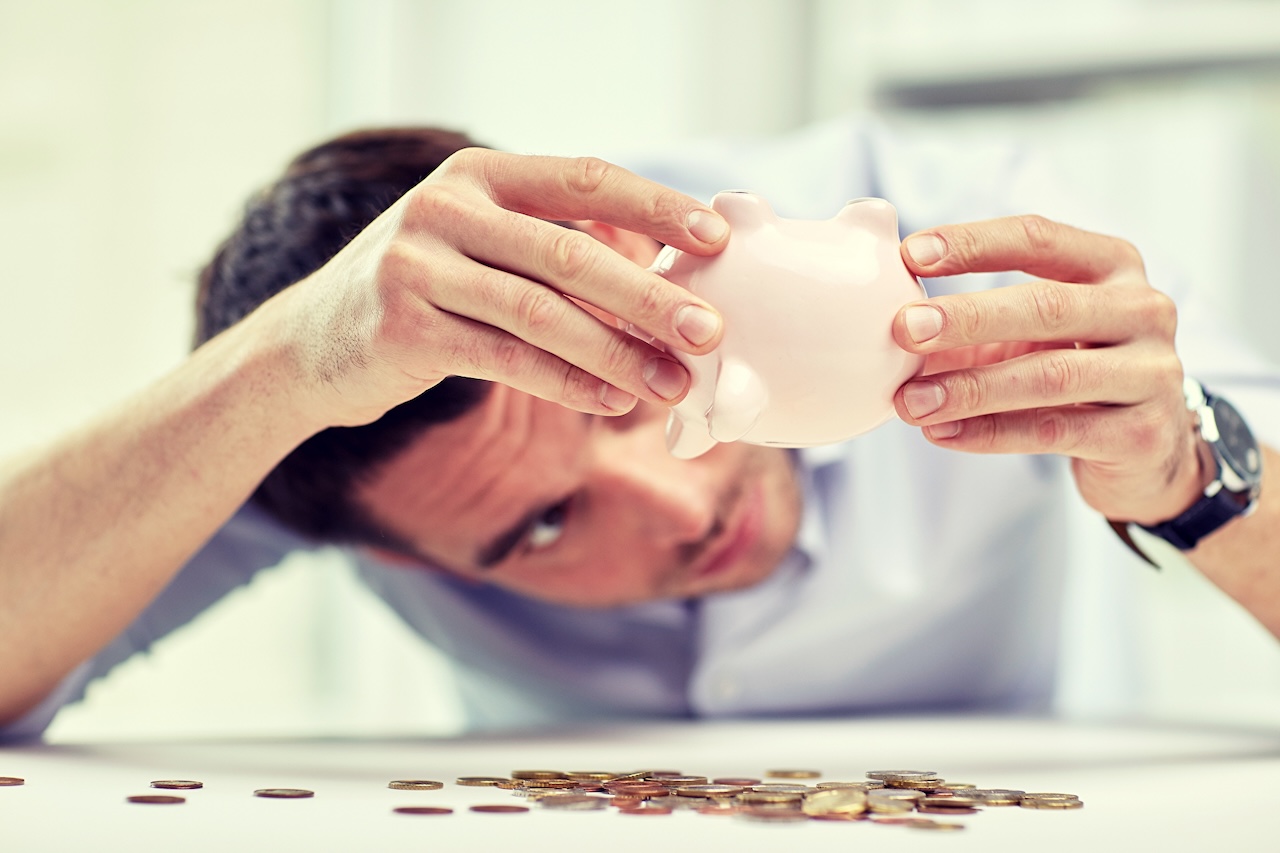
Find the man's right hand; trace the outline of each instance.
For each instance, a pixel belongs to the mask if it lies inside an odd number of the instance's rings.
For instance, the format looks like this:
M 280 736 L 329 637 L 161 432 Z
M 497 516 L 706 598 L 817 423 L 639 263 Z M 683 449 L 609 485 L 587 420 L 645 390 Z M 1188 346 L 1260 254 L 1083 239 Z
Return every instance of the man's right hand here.
M 640 399 L 661 404 L 676 403 L 688 389 L 687 373 L 670 355 L 582 308 L 575 299 L 643 330 L 667 347 L 701 355 L 715 347 L 722 334 L 721 318 L 709 305 L 681 287 L 647 271 L 583 233 L 552 222 L 595 219 L 699 255 L 713 255 L 727 245 L 728 223 L 702 203 L 599 160 L 514 155 L 477 148 L 458 152 L 378 218 L 321 270 L 281 295 L 296 321 L 288 324 L 302 355 L 305 377 L 315 381 L 318 420 L 335 426 L 365 423 L 453 375 L 492 380 L 589 414 L 622 414 Z M 659 370 L 685 378 L 679 394 L 660 396 L 646 382 Z

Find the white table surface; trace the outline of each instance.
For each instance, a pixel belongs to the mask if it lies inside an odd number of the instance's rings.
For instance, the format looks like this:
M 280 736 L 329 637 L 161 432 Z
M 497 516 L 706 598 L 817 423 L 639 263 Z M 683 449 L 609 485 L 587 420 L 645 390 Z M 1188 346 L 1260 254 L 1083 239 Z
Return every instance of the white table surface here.
M 141 851 L 516 850 L 523 851 L 604 849 L 614 851 L 944 850 L 949 851 L 1280 850 L 1273 820 L 1280 781 L 1280 725 L 1270 732 L 1154 724 L 1087 724 L 1032 720 L 932 718 L 682 723 L 435 739 L 377 740 L 277 740 L 9 746 L 0 750 L 0 775 L 25 777 L 25 786 L 0 788 L 0 851 Z M 967 825 L 963 832 L 939 833 L 868 824 L 815 822 L 773 825 L 679 811 L 668 817 L 632 817 L 609 811 L 560 813 L 535 807 L 529 814 L 495 815 L 466 812 L 468 805 L 524 803 L 505 790 L 456 786 L 459 775 L 507 775 L 516 769 L 621 770 L 659 767 L 710 776 L 759 776 L 771 767 L 820 769 L 825 780 L 855 780 L 874 769 L 924 769 L 984 787 L 1077 793 L 1087 804 L 1079 811 L 1044 811 L 994 807 L 957 820 Z M 251 795 L 263 787 L 300 787 L 316 791 L 312 800 L 269 800 Z M 126 795 L 171 792 L 188 797 L 182 806 L 129 805 Z M 398 805 L 448 805 L 458 811 L 442 818 L 393 814 Z M 446 783 L 439 791 L 388 790 L 392 779 L 433 779 Z M 148 788 L 157 779 L 194 779 L 205 783 L 203 790 L 167 792 Z

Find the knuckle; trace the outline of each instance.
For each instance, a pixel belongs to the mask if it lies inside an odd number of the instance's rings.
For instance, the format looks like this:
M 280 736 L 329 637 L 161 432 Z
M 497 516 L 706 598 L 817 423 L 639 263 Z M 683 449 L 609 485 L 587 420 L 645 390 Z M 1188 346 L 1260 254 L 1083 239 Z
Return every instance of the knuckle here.
M 588 196 L 598 192 L 609 176 L 614 167 L 602 159 L 594 157 L 579 157 L 571 160 L 565 174 L 565 181 L 566 187 L 571 193 Z
M 1068 442 L 1068 426 L 1061 410 L 1049 407 L 1043 407 L 1035 411 L 1032 416 L 1033 434 L 1038 447 L 1063 452 L 1069 451 Z
M 407 224 L 433 224 L 453 222 L 466 217 L 469 212 L 468 204 L 459 193 L 448 187 L 437 184 L 421 184 L 410 191 L 407 204 L 406 217 Z
M 1149 289 L 1144 294 L 1139 310 L 1139 316 L 1145 327 L 1153 328 L 1164 338 L 1172 339 L 1176 331 L 1177 323 L 1177 310 L 1176 303 L 1167 295 L 1157 290 Z
M 518 298 L 515 306 L 516 316 L 522 328 L 532 335 L 539 335 L 556 327 L 562 321 L 567 303 L 561 295 L 551 290 L 538 286 L 525 288 Z
M 1134 455 L 1144 458 L 1166 455 L 1167 451 L 1169 433 L 1166 427 L 1166 419 L 1157 416 L 1154 410 L 1144 410 L 1134 406 L 1124 427 L 1127 444 Z
M 960 372 L 947 383 L 945 408 L 962 412 L 979 413 L 985 411 L 991 395 L 989 384 L 978 371 Z
M 510 335 L 503 335 L 494 343 L 490 354 L 488 367 L 495 376 L 504 378 L 516 375 L 524 365 L 526 353 L 526 345 L 520 339 Z
M 1033 304 L 1037 320 L 1041 328 L 1051 332 L 1060 332 L 1070 325 L 1076 306 L 1076 291 L 1065 286 L 1051 283 L 1044 283 L 1032 288 Z
M 1016 220 L 1023 233 L 1029 247 L 1038 252 L 1052 248 L 1056 241 L 1059 225 L 1055 222 L 1037 214 L 1025 214 L 1017 216 Z
M 629 377 L 637 372 L 636 355 L 631 338 L 624 338 L 620 335 L 615 335 L 599 356 L 600 377 L 610 381 L 617 385 L 622 377 Z
M 551 238 L 549 252 L 550 272 L 559 281 L 577 281 L 591 268 L 594 246 L 591 238 L 579 231 L 568 229 L 556 229 Z
M 1145 263 L 1141 252 L 1135 244 L 1128 240 L 1121 238 L 1113 238 L 1117 240 L 1119 253 L 1123 259 L 1124 265 L 1141 270 L 1145 268 Z
M 1079 388 L 1080 380 L 1079 370 L 1070 356 L 1071 351 L 1049 351 L 1040 362 L 1040 371 L 1039 382 L 1042 392 L 1047 396 L 1059 399 L 1071 397 Z

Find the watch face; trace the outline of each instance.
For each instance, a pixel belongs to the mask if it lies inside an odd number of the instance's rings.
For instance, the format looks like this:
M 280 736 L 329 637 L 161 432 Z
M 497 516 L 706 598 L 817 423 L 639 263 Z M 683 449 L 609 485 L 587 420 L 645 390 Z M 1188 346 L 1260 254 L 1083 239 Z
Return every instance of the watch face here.
M 1213 414 L 1220 436 L 1219 449 L 1227 463 L 1249 483 L 1253 484 L 1258 480 L 1261 468 L 1261 455 L 1254 437 L 1241 416 L 1230 404 L 1220 399 L 1214 399 L 1212 403 Z

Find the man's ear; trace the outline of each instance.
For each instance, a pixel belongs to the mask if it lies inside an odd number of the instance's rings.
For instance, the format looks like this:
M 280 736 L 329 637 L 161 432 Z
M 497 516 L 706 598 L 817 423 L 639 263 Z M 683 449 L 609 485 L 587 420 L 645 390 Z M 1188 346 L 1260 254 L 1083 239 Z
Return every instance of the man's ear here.
M 652 264 L 661 246 L 658 242 L 647 236 L 625 230 L 609 224 L 593 220 L 575 220 L 570 223 L 576 229 L 588 234 L 594 238 L 640 266 L 647 267 Z

